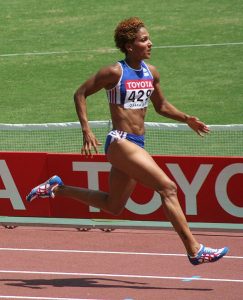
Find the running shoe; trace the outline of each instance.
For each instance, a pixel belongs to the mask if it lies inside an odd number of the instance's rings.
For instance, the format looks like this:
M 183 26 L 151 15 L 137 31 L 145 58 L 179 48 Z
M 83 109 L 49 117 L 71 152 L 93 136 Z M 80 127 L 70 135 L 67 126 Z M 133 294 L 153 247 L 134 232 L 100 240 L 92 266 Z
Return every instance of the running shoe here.
M 63 184 L 62 179 L 58 176 L 56 175 L 52 177 L 45 182 L 39 185 L 32 189 L 30 193 L 27 195 L 26 199 L 29 203 L 30 202 L 36 198 L 38 197 L 43 198 L 48 198 L 46 197 L 52 198 L 56 197 L 55 196 L 53 191 L 55 187 L 64 185 Z
M 229 249 L 226 247 L 218 249 L 214 249 L 207 247 L 206 247 L 203 245 L 201 245 L 201 247 L 197 255 L 194 257 L 188 255 L 189 260 L 193 265 L 197 265 L 205 263 L 215 262 L 221 258 L 225 255 L 226 255 Z

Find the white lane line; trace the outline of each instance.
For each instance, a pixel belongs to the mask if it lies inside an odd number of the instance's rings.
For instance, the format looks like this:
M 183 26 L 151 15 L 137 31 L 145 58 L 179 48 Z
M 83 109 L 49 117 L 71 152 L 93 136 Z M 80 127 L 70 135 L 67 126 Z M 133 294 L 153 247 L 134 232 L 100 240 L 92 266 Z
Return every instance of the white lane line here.
M 154 256 L 186 256 L 185 254 L 181 254 L 163 253 L 156 253 L 150 252 L 152 253 L 142 252 L 132 252 L 112 251 L 92 250 L 83 250 L 63 249 L 45 249 L 25 248 L 0 248 L 0 251 L 18 251 L 37 252 L 45 252 L 74 253 L 101 254 L 105 254 L 124 255 L 135 255 Z
M 7 57 L 26 56 L 36 56 L 55 55 L 71 54 L 76 53 L 85 53 L 94 52 L 98 53 L 100 52 L 104 53 L 109 52 L 118 51 L 117 49 L 113 48 L 108 48 L 106 49 L 101 49 L 103 50 L 97 49 L 90 49 L 84 50 L 86 49 L 81 50 L 67 51 L 59 51 L 41 52 L 30 52 L 20 53 L 16 53 L 0 54 L 0 57 Z
M 243 45 L 243 42 L 230 42 L 226 43 L 215 43 L 209 44 L 211 43 L 205 44 L 198 44 L 182 45 L 178 45 L 158 46 L 154 46 L 152 47 L 157 49 L 171 48 L 184 48 L 201 47 L 209 47 L 226 46 L 236 46 Z
M 144 279 L 155 279 L 174 280 L 186 280 L 190 279 L 191 282 L 192 278 L 190 277 L 182 277 L 168 276 L 148 275 L 126 274 L 118 274 L 96 273 L 88 273 L 66 272 L 55 272 L 35 271 L 13 270 L 0 270 L 0 273 L 5 274 L 16 274 L 37 275 L 47 275 L 51 276 L 55 275 L 62 276 L 77 276 L 81 277 L 85 276 L 90 277 L 100 277 L 98 278 L 107 277 L 123 278 Z M 197 277 L 193 278 L 193 280 L 198 281 L 203 281 L 224 282 L 228 282 L 243 283 L 243 279 L 238 279 L 216 278 L 210 278 Z
M 117 51 L 118 51 L 118 49 L 112 48 L 104 48 L 102 49 L 92 49 L 74 50 L 66 51 L 68 50 L 58 51 L 34 52 L 12 53 L 0 54 L 0 57 L 7 57 L 26 56 L 30 56 L 51 55 L 60 55 L 64 54 L 81 53 L 87 53 L 91 52 L 102 53 Z M 243 42 L 226 42 L 224 43 L 216 43 L 198 44 L 178 45 L 167 45 L 153 46 L 154 49 L 164 49 L 179 48 L 183 48 L 204 47 L 208 47 L 237 46 L 243 45 Z
M 68 297 L 70 298 L 63 298 L 57 297 L 59 298 L 55 297 L 56 298 L 50 297 L 41 297 L 25 296 L 21 296 L 7 295 L 9 296 L 0 295 L 0 299 L 16 299 L 33 300 L 103 300 L 101 299 L 96 299 L 98 298 L 94 299 L 72 298 Z
M 108 251 L 88 250 L 84 250 L 64 249 L 53 249 L 23 248 L 0 248 L 0 251 L 9 251 L 38 252 L 44 252 L 65 253 L 73 253 L 94 254 L 104 254 L 125 255 L 132 255 L 153 256 L 172 256 L 183 257 L 187 256 L 186 254 L 170 253 L 140 252 L 132 252 L 112 251 Z M 224 256 L 224 258 L 235 259 L 243 259 L 243 256 Z

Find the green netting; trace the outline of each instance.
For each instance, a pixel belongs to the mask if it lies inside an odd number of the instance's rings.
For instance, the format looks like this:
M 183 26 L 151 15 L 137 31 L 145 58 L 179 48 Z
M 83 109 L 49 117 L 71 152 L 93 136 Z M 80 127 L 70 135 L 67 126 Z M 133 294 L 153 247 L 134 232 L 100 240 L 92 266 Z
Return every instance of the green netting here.
M 154 155 L 181 155 L 214 156 L 243 156 L 243 124 L 221 125 L 210 125 L 211 133 L 203 138 L 200 137 L 184 124 L 158 123 L 150 123 L 146 122 L 146 128 L 145 143 L 147 151 Z M 82 142 L 82 135 L 79 122 L 73 122 L 69 123 L 33 124 L 0 124 L 0 151 L 20 151 L 43 152 L 80 153 Z M 112 126 L 110 121 L 94 121 L 89 123 L 98 140 L 104 144 L 106 136 Z M 104 153 L 103 146 L 100 146 L 100 153 Z

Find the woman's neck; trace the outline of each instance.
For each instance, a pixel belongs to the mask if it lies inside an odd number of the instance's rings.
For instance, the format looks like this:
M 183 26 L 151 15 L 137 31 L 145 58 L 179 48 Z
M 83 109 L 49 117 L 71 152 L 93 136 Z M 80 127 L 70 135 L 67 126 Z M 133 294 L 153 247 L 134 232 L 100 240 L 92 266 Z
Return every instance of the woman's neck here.
M 137 60 L 131 59 L 127 57 L 125 59 L 126 64 L 131 68 L 136 70 L 140 70 L 142 61 L 141 60 Z

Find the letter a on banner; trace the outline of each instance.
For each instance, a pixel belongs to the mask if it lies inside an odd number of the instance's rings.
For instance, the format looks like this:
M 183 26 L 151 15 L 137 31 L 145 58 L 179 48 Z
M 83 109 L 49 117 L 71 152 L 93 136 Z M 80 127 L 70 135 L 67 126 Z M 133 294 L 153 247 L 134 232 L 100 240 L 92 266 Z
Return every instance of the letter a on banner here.
M 2 198 L 7 199 L 5 198 L 9 198 L 14 209 L 17 210 L 25 210 L 25 207 L 16 186 L 11 174 L 5 161 L 6 160 L 0 160 L 0 177 L 1 177 L 5 187 L 5 189 L 0 189 L 0 199 Z

